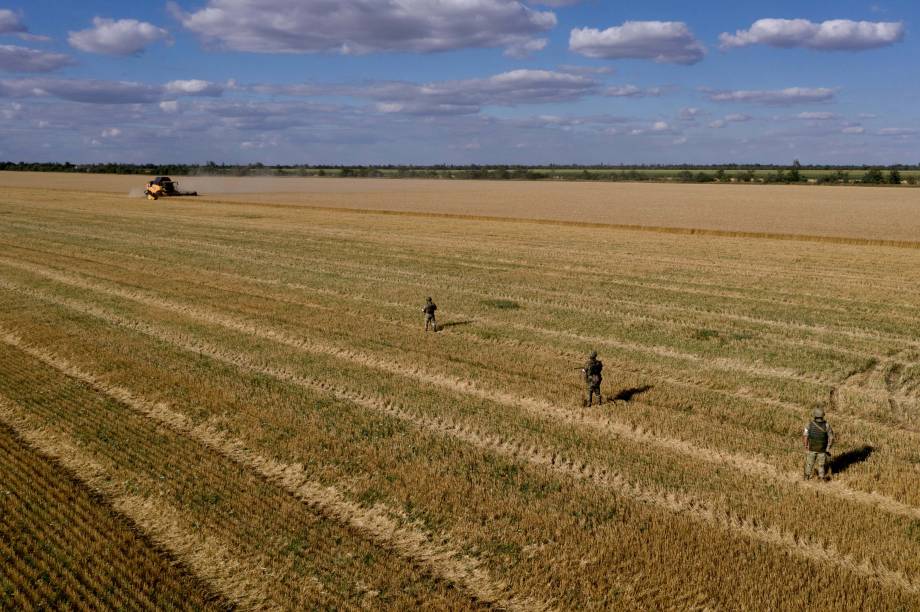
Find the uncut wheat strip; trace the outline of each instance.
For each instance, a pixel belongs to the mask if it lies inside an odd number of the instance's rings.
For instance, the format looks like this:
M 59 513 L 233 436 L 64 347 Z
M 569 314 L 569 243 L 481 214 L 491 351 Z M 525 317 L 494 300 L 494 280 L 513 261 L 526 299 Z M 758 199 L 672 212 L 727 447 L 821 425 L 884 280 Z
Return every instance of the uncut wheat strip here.
M 192 276 L 190 281 L 199 286 L 209 287 L 232 293 L 251 293 L 225 287 L 201 280 L 201 269 L 174 261 L 161 259 L 93 246 L 93 254 L 107 252 L 121 259 L 122 264 L 116 264 L 110 261 L 86 256 L 81 249 L 79 257 L 69 253 L 69 257 L 78 260 L 131 272 L 137 271 L 155 276 L 161 276 L 164 265 L 174 269 L 186 269 Z M 758 331 L 759 338 L 781 346 L 788 346 L 829 352 L 861 358 L 890 359 L 872 351 L 852 349 L 814 339 L 791 338 L 779 332 L 770 332 Z M 659 327 L 693 330 L 699 326 L 695 322 L 614 311 L 603 311 L 613 318 L 652 323 Z M 209 273 L 253 284 L 279 284 L 261 278 L 231 273 L 221 270 L 209 270 Z M 294 302 L 289 298 L 256 294 L 260 297 L 268 297 L 272 299 L 301 304 L 310 308 L 328 310 L 332 308 L 314 302 L 301 300 Z M 123 266 L 124 258 L 134 259 L 152 264 L 153 268 Z M 61 252 L 33 247 L 25 247 L 20 244 L 15 247 L 30 251 L 61 256 Z M 724 328 L 716 326 L 717 331 L 732 332 L 733 328 Z M 909 362 L 894 361 L 905 367 Z M 414 309 L 414 305 L 404 304 L 401 306 Z M 60 244 L 75 248 L 72 244 L 60 242 Z M 341 298 L 350 299 L 348 295 L 341 293 Z M 302 288 L 311 289 L 305 285 L 298 285 Z M 470 316 L 457 312 L 461 316 Z M 295 285 L 288 284 L 292 289 Z
M 399 419 L 425 431 L 457 439 L 478 448 L 521 462 L 525 462 L 561 475 L 587 481 L 630 499 L 725 530 L 745 538 L 780 548 L 807 560 L 835 567 L 875 581 L 885 586 L 912 593 L 920 593 L 920 585 L 904 574 L 868 560 L 840 553 L 831 546 L 713 507 L 691 496 L 659 487 L 638 485 L 607 469 L 564 458 L 560 454 L 439 418 L 432 418 L 417 414 L 391 401 L 340 390 L 328 384 L 304 379 L 277 369 L 256 366 L 198 345 L 187 349 L 232 365 L 327 394 L 366 409 Z M 173 411 L 163 403 L 154 403 L 133 394 L 130 390 L 103 382 L 99 376 L 80 370 L 61 357 L 27 344 L 10 332 L 0 328 L 0 339 L 74 379 L 82 381 L 112 398 L 178 432 L 189 436 L 232 459 L 257 471 L 269 480 L 281 484 L 310 505 L 329 511 L 332 515 L 364 532 L 377 533 L 384 532 L 387 539 L 405 537 L 387 515 L 364 509 L 345 501 L 335 489 L 306 481 L 302 466 L 285 464 L 249 451 L 243 441 L 231 438 L 207 425 L 193 426 L 184 415 Z M 498 598 L 494 602 L 509 609 L 545 610 L 547 606 L 531 600 Z M 409 532 L 409 549 L 419 546 L 430 548 L 431 536 Z M 451 562 L 456 554 L 442 549 L 431 553 L 436 561 Z
M 282 463 L 248 449 L 244 442 L 230 437 L 206 425 L 196 426 L 184 415 L 172 410 L 164 403 L 155 403 L 139 398 L 126 389 L 106 383 L 99 377 L 81 370 L 59 356 L 27 344 L 10 331 L 0 328 L 0 341 L 14 347 L 71 378 L 83 382 L 141 415 L 169 428 L 176 433 L 189 438 L 260 475 L 268 481 L 280 486 L 306 504 L 328 518 L 349 526 L 378 544 L 395 551 L 405 558 L 427 568 L 440 578 L 461 587 L 477 599 L 510 610 L 552 610 L 548 603 L 511 593 L 506 586 L 489 575 L 480 563 L 447 543 L 450 538 L 426 532 L 408 525 L 402 525 L 391 517 L 393 512 L 381 506 L 366 508 L 348 500 L 337 489 L 310 480 L 302 466 Z
M 28 272 L 66 284 L 80 288 L 144 303 L 200 318 L 204 316 L 216 322 L 219 318 L 228 322 L 231 318 L 213 311 L 202 313 L 199 309 L 152 295 L 147 291 L 131 290 L 109 286 L 82 278 L 86 274 L 61 272 L 51 268 L 29 262 L 0 257 L 0 264 Z M 708 359 L 697 354 L 674 350 L 667 347 L 651 347 L 640 344 L 597 338 L 597 344 L 652 354 L 662 357 L 686 360 L 716 369 L 811 384 L 828 384 L 832 382 L 818 377 L 805 376 L 786 368 L 756 367 L 740 361 L 726 358 Z M 551 335 L 594 341 L 591 337 L 572 333 L 534 328 L 534 330 Z M 513 324 L 517 328 L 528 330 L 530 326 L 519 324 Z
M 329 356 L 481 399 L 522 410 L 540 418 L 558 422 L 567 422 L 577 426 L 612 434 L 642 444 L 648 444 L 668 449 L 676 453 L 709 463 L 733 466 L 755 476 L 781 482 L 789 482 L 839 498 L 878 508 L 890 513 L 920 518 L 920 509 L 914 507 L 877 492 L 857 491 L 837 482 L 818 485 L 801 481 L 800 474 L 780 471 L 763 458 L 715 450 L 623 422 L 610 415 L 603 416 L 585 411 L 573 411 L 536 398 L 529 398 L 476 385 L 470 381 L 430 372 L 416 366 L 410 366 L 325 344 L 292 337 L 288 334 L 207 310 L 143 295 L 133 291 L 111 289 L 94 283 L 83 283 L 78 279 L 63 276 L 62 282 L 167 310 L 306 352 Z
M 782 332 L 791 328 L 827 334 L 841 334 L 860 339 L 896 341 L 916 346 L 920 344 L 911 338 L 885 332 L 836 326 L 808 324 L 791 321 L 780 321 L 736 314 L 722 310 L 718 311 L 681 306 L 658 304 L 605 296 L 601 301 L 605 304 L 613 301 L 644 309 L 682 314 L 688 312 L 698 315 L 714 317 L 718 320 L 729 319 L 777 328 L 781 331 L 774 335 L 779 339 L 783 338 Z M 316 260 L 296 257 L 273 251 L 226 245 L 199 240 L 193 240 L 164 236 L 157 241 L 204 246 L 221 251 L 226 254 L 249 252 L 249 258 L 237 254 L 236 259 L 244 261 L 252 261 L 251 254 L 260 254 L 270 259 L 266 263 L 302 270 L 304 265 L 315 271 Z M 548 305 L 564 309 L 603 314 L 607 316 L 654 322 L 676 326 L 688 327 L 682 321 L 685 317 L 667 319 L 612 310 L 599 311 L 595 306 L 587 310 L 572 305 L 569 300 L 543 301 L 509 294 L 505 296 L 537 305 Z M 791 345 L 860 355 L 864 354 L 824 343 L 789 339 Z M 362 277 L 353 273 L 344 275 L 338 267 L 342 265 L 356 267 L 362 265 L 353 262 L 347 263 L 336 260 L 334 263 L 338 276 L 383 282 L 380 277 Z M 403 280 L 403 284 L 430 287 L 430 282 L 413 282 Z M 127 234 L 136 245 L 145 241 L 134 234 Z M 427 275 L 398 270 L 401 275 L 412 274 L 429 279 Z M 290 259 L 301 263 L 297 265 L 284 264 L 282 259 Z M 535 291 L 548 291 L 528 285 L 520 288 Z M 480 292 L 482 296 L 495 297 L 494 292 L 488 294 Z M 112 240 L 111 236 L 99 236 L 100 239 Z M 456 279 L 447 284 L 452 287 L 456 285 Z M 156 246 L 156 241 L 146 241 L 151 246 Z M 505 290 L 510 286 L 504 283 L 501 290 Z M 331 269 L 326 268 L 326 273 L 331 273 Z M 380 270 L 375 264 L 374 270 Z M 559 294 L 565 297 L 569 294 Z
M 264 609 L 271 598 L 265 590 L 264 571 L 257 562 L 249 561 L 225 545 L 220 539 L 186 523 L 178 511 L 163 501 L 131 494 L 123 484 L 115 481 L 100 463 L 87 455 L 63 434 L 32 425 L 25 410 L 4 396 L 0 396 L 0 420 L 37 451 L 62 465 L 80 481 L 107 500 L 115 510 L 128 518 L 155 542 L 173 554 L 204 580 L 230 601 L 246 609 Z

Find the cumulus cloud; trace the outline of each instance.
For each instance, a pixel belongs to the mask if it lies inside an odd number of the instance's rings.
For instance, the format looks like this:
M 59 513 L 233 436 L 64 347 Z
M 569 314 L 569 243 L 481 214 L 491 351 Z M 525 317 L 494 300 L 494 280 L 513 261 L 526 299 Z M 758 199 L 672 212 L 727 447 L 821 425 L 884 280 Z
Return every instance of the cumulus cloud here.
M 30 78 L 20 79 L 0 80 L 0 97 L 15 98 L 55 98 L 68 101 L 92 104 L 134 104 L 157 103 L 167 98 L 171 99 L 178 95 L 193 96 L 210 96 L 217 95 L 212 88 L 213 84 L 202 81 L 208 85 L 176 85 L 176 83 L 200 83 L 196 81 L 175 81 L 165 85 L 153 85 L 129 81 L 84 80 L 72 79 Z
M 376 52 L 439 52 L 465 48 L 504 47 L 513 55 L 543 48 L 534 38 L 556 26 L 557 21 L 553 12 L 533 10 L 516 0 L 347 0 L 209 0 L 201 10 L 186 12 L 175 1 L 169 4 L 171 11 L 185 27 L 199 35 L 205 42 L 233 50 L 266 53 L 318 53 L 364 54 Z
M 377 82 L 355 85 L 331 85 L 305 84 L 281 86 L 257 85 L 243 88 L 260 94 L 298 96 L 344 96 L 372 100 L 380 112 L 437 115 L 478 113 L 483 106 L 507 106 L 574 101 L 599 92 L 600 85 L 595 79 L 585 76 L 557 71 L 518 69 L 485 78 L 434 82 L 422 84 L 406 82 Z
M 0 45 L 0 70 L 11 72 L 50 72 L 73 63 L 72 59 L 67 55 L 42 51 L 14 45 Z
M 715 129 L 720 129 L 725 127 L 731 123 L 743 123 L 753 120 L 750 115 L 738 113 L 729 114 L 720 119 L 713 121 L 709 124 L 709 127 Z
M 696 121 L 697 118 L 708 113 L 699 108 L 693 107 L 685 107 L 679 110 L 678 117 L 681 121 L 691 122 Z
M 203 80 L 194 79 L 190 80 L 176 80 L 168 82 L 164 87 L 166 93 L 176 95 L 207 96 L 219 96 L 224 92 L 225 86 L 221 84 Z
M 49 79 L 0 80 L 0 96 L 17 98 L 50 97 L 76 102 L 114 104 L 144 103 L 159 100 L 161 88 L 136 82 L 116 81 Z
M 878 22 L 843 20 L 839 19 L 815 23 L 805 19 L 759 19 L 747 30 L 738 30 L 735 34 L 725 33 L 720 34 L 720 48 L 726 49 L 758 44 L 784 48 L 801 47 L 825 51 L 857 51 L 889 46 L 902 40 L 906 31 L 902 22 Z
M 778 90 L 704 90 L 710 100 L 716 102 L 733 102 L 772 105 L 793 105 L 797 104 L 821 102 L 832 100 L 836 94 L 836 90 L 828 88 L 813 88 L 792 87 Z
M 594 28 L 573 29 L 570 34 L 569 50 L 587 57 L 609 59 L 650 59 L 659 63 L 671 63 L 687 65 L 694 64 L 702 60 L 705 54 L 705 48 L 695 37 L 687 25 L 681 22 L 641 21 L 629 21 L 620 26 L 612 27 L 602 31 Z
M 513 43 L 506 48 L 504 52 L 505 56 L 517 59 L 521 59 L 526 58 L 535 53 L 542 50 L 546 47 L 548 41 L 543 37 L 538 39 L 525 39 L 517 43 Z
M 166 101 L 159 102 L 159 109 L 165 113 L 175 113 L 179 111 L 179 105 L 178 101 L 174 100 L 170 100 Z
M 883 128 L 878 130 L 878 134 L 885 136 L 911 136 L 920 133 L 920 130 L 912 128 L 900 128 L 891 127 L 887 128 Z
M 31 41 L 48 41 L 49 37 L 32 34 L 23 22 L 20 14 L 8 9 L 0 9 L 0 35 L 14 35 L 21 39 Z
M 20 15 L 9 9 L 0 9 L 0 35 L 11 34 L 18 34 L 27 32 L 27 29 L 21 19 Z
M 664 88 L 659 87 L 643 88 L 629 84 L 628 85 L 607 87 L 603 92 L 603 96 L 614 97 L 628 97 L 632 98 L 647 97 L 654 97 L 661 96 L 664 92 Z
M 558 71 L 574 74 L 591 75 L 612 75 L 617 71 L 611 66 L 589 66 L 569 65 L 567 64 L 558 66 Z
M 72 47 L 85 52 L 108 55 L 123 56 L 139 54 L 150 45 L 158 41 L 170 39 L 169 32 L 150 23 L 129 19 L 116 20 L 96 17 L 93 20 L 93 27 L 85 30 L 69 32 L 68 41 Z
M 830 112 L 801 112 L 796 115 L 796 118 L 804 120 L 821 121 L 826 121 L 839 118 L 837 114 Z

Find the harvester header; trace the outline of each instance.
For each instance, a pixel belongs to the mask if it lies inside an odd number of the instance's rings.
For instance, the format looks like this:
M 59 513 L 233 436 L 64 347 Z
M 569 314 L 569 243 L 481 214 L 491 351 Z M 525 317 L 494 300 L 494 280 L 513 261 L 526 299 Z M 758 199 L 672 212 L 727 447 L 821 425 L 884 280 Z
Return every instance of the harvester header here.
M 178 183 L 173 181 L 169 177 L 163 176 L 155 178 L 146 185 L 145 192 L 147 199 L 156 200 L 162 197 L 197 196 L 199 193 L 192 191 L 180 191 L 178 187 Z

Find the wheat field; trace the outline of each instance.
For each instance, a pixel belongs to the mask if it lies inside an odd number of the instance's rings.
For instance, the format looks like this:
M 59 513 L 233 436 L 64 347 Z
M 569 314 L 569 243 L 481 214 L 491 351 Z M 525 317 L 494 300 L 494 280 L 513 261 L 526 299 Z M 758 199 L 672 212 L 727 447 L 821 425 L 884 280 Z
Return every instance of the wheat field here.
M 127 178 L 2 175 L 0 179 L 0 552 L 0 608 L 335 609 L 913 610 L 920 608 L 920 253 L 913 241 L 920 218 L 908 189 L 681 186 L 564 185 L 318 180 L 299 193 L 284 193 L 294 183 L 258 189 L 215 183 L 211 196 L 151 202 L 127 197 Z M 801 432 L 815 403 L 825 406 L 837 436 L 830 482 L 802 481 Z M 593 348 L 605 363 L 605 406 L 584 408 L 578 368 Z M 429 294 L 439 306 L 440 332 L 425 333 L 420 309 Z M 828 217 L 828 193 L 841 201 L 844 213 Z

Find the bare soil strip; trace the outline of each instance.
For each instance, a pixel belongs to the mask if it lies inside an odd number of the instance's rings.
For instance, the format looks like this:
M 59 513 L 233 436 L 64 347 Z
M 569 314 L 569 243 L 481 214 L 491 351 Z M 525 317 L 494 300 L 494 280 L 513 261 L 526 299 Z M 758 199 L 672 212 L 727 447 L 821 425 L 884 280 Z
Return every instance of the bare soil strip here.
M 0 420 L 37 451 L 61 464 L 79 480 L 108 500 L 115 509 L 133 522 L 155 542 L 173 554 L 230 601 L 246 609 L 262 609 L 271 598 L 264 590 L 264 571 L 256 564 L 251 564 L 227 547 L 218 539 L 184 522 L 179 512 L 162 501 L 130 494 L 123 483 L 113 480 L 101 464 L 88 456 L 71 441 L 59 433 L 34 427 L 26 415 L 26 411 L 4 397 L 0 397 Z
M 763 458 L 716 450 L 624 423 L 609 415 L 603 416 L 583 410 L 564 408 L 536 398 L 529 398 L 476 385 L 472 382 L 438 374 L 360 353 L 300 339 L 244 321 L 163 299 L 148 297 L 124 290 L 110 290 L 95 283 L 85 283 L 88 289 L 114 295 L 193 317 L 203 321 L 301 350 L 343 359 L 362 365 L 503 405 L 517 408 L 537 417 L 567 423 L 620 437 L 642 444 L 655 446 L 708 463 L 728 465 L 757 477 L 796 485 L 802 488 L 879 509 L 889 513 L 920 519 L 920 509 L 879 493 L 854 490 L 838 482 L 817 484 L 802 481 L 798 472 L 782 472 Z M 171 342 L 166 335 L 140 322 L 127 322 L 122 318 L 100 309 L 49 297 L 48 300 L 66 308 L 76 309 L 115 324 L 128 326 Z M 77 284 L 82 287 L 84 283 L 68 276 L 53 274 L 62 277 L 65 284 Z M 197 345 L 190 350 L 201 351 Z
M 196 426 L 184 415 L 174 411 L 164 404 L 150 402 L 135 396 L 127 389 L 107 384 L 95 375 L 81 371 L 60 357 L 28 345 L 11 332 L 0 329 L 0 340 L 20 350 L 72 378 L 82 381 L 138 413 L 204 445 L 225 457 L 256 472 L 269 481 L 283 488 L 322 515 L 348 525 L 372 540 L 429 569 L 435 575 L 464 589 L 477 599 L 510 610 L 548 610 L 553 608 L 547 603 L 510 593 L 505 585 L 493 579 L 479 563 L 448 544 L 438 544 L 449 540 L 393 519 L 394 511 L 381 507 L 365 508 L 348 500 L 338 490 L 310 480 L 302 466 L 285 464 L 266 457 L 248 449 L 242 441 L 231 438 L 208 425 Z M 136 505 L 138 500 L 127 500 Z M 155 525 L 150 528 L 164 529 Z

